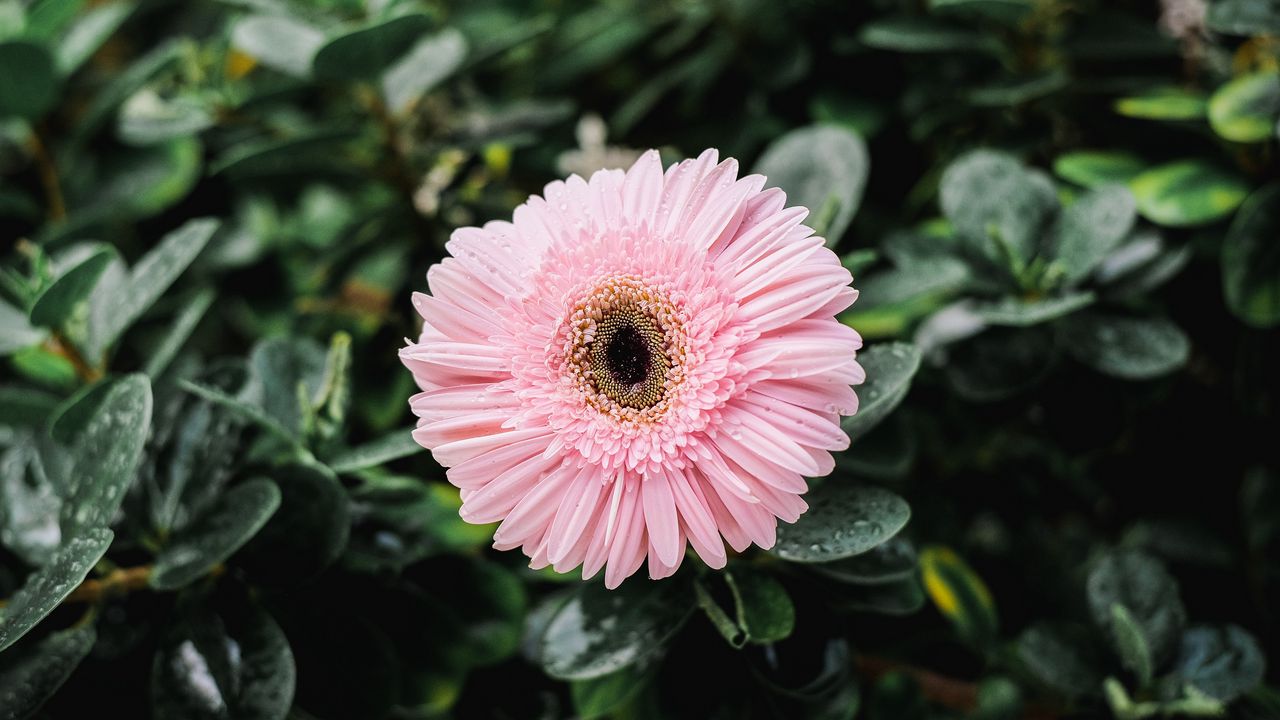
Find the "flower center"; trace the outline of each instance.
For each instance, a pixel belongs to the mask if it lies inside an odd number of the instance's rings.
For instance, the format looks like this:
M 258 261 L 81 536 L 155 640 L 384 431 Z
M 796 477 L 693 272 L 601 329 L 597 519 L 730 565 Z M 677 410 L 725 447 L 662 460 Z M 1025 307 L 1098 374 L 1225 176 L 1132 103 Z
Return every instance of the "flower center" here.
M 663 397 L 669 366 L 663 344 L 664 336 L 651 318 L 633 306 L 620 308 L 608 313 L 597 323 L 595 335 L 589 351 L 591 373 L 596 389 L 621 406 L 644 409 L 657 404 Z

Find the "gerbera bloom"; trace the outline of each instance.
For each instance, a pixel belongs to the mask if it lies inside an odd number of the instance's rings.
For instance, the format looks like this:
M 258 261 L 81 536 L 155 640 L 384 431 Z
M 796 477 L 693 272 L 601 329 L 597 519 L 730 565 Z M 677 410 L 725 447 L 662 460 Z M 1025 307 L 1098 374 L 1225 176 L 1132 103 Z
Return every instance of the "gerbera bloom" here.
M 657 151 L 646 152 L 628 171 L 607 170 L 552 183 L 515 210 L 513 221 L 456 230 L 446 247 L 450 256 L 428 270 L 429 295 L 416 293 L 413 300 L 425 323 L 420 338 L 400 351 L 422 391 L 409 401 L 419 421 L 413 436 L 447 469 L 448 480 L 461 489 L 463 519 L 475 523 L 498 522 L 496 549 L 522 548 L 536 566 L 565 572 L 582 565 L 584 579 L 604 568 L 606 585 L 615 587 L 647 559 L 650 578 L 668 577 L 681 565 L 687 542 L 710 567 L 721 568 L 727 559 L 724 541 L 736 551 L 774 545 L 777 519 L 793 523 L 805 510 L 806 480 L 833 470 L 832 452 L 849 446 L 838 417 L 856 412 L 857 398 L 851 386 L 865 379 L 855 357 L 861 338 L 832 317 L 856 300 L 849 273 L 803 222 L 807 209 L 785 206 L 785 195 L 756 174 L 739 179 L 737 162 L 710 150 L 663 171 Z

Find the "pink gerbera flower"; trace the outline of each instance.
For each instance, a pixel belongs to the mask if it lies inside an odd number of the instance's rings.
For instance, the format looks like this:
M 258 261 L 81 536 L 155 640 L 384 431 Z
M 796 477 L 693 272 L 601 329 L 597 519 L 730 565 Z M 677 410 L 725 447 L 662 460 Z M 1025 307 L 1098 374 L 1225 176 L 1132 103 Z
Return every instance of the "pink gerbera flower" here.
M 786 207 L 782 190 L 764 188 L 764 176 L 737 177 L 738 163 L 709 150 L 663 171 L 656 151 L 647 152 L 629 171 L 611 170 L 551 183 L 515 210 L 513 221 L 456 230 L 447 246 L 450 256 L 427 272 L 431 295 L 415 294 L 414 303 L 424 319 L 423 334 L 400 352 L 422 391 L 409 401 L 419 421 L 413 437 L 447 468 L 447 478 L 462 491 L 461 517 L 472 523 L 498 522 L 496 549 L 522 548 L 536 567 L 552 566 L 561 573 L 582 565 L 584 579 L 606 567 L 605 584 L 613 588 L 647 561 L 654 579 L 674 574 L 688 545 L 712 568 L 726 564 L 724 541 L 737 551 L 774 545 L 777 518 L 793 523 L 805 510 L 806 480 L 833 470 L 832 452 L 849 446 L 838 417 L 856 412 L 858 401 L 852 387 L 865 377 L 855 358 L 860 336 L 833 318 L 857 298 L 849 273 L 802 221 L 808 210 Z

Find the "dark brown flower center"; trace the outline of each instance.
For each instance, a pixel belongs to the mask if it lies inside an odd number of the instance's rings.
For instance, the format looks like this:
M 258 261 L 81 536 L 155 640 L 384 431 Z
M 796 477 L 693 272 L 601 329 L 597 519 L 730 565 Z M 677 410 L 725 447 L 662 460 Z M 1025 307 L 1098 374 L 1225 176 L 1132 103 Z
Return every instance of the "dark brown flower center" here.
M 642 409 L 656 405 L 664 396 L 669 366 L 662 332 L 652 318 L 635 307 L 623 307 L 608 313 L 598 322 L 589 352 L 592 379 L 598 391 L 622 406 Z

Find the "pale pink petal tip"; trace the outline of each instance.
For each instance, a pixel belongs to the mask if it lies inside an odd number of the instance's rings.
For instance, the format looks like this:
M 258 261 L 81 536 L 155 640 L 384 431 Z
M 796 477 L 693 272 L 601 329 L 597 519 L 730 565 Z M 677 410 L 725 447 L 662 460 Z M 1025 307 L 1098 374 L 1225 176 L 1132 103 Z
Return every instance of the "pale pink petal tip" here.
M 419 422 L 413 438 L 430 450 L 462 495 L 462 519 L 477 523 L 499 522 L 494 547 L 524 550 L 532 565 L 567 572 L 581 566 L 584 579 L 603 571 L 606 586 L 615 587 L 646 564 L 654 580 L 675 574 L 690 549 L 711 568 L 724 567 L 730 550 L 773 546 L 778 520 L 793 522 L 805 511 L 806 478 L 825 475 L 835 467 L 831 453 L 849 447 L 838 418 L 858 410 L 854 388 L 866 378 L 855 357 L 862 338 L 833 318 L 857 298 L 849 273 L 803 222 L 805 210 L 785 207 L 785 196 L 756 175 L 738 178 L 738 163 L 711 150 L 663 169 L 658 152 L 650 150 L 629 169 L 553 182 L 514 211 L 513 220 L 457 230 L 447 245 L 449 256 L 428 271 L 429 292 L 411 298 L 423 321 L 422 334 L 399 352 L 421 390 L 409 403 Z

